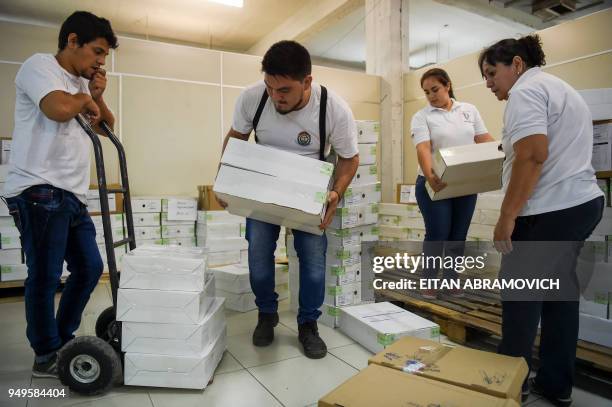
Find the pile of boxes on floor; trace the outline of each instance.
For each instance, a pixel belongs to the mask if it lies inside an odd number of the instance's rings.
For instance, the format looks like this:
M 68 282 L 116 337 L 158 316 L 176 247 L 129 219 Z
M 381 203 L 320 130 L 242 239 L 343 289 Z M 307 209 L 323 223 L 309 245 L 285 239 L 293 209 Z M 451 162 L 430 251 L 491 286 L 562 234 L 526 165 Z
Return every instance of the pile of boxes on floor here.
M 124 384 L 131 385 L 201 389 L 207 386 L 226 349 L 226 323 L 223 308 L 224 299 L 215 296 L 215 276 L 206 269 L 206 257 L 202 249 L 173 246 L 147 245 L 137 248 L 124 256 L 122 260 L 122 272 L 118 294 L 116 320 L 122 321 L 122 350 L 125 354 L 124 373 Z
M 319 400 L 319 406 L 329 407 L 342 405 L 355 407 L 379 405 L 407 405 L 424 406 L 428 405 L 479 406 L 520 406 L 522 384 L 529 371 L 524 359 L 511 357 L 460 347 L 453 347 L 440 343 L 440 331 L 438 325 L 388 302 L 345 307 L 340 310 L 340 330 L 370 351 L 376 354 L 370 358 L 367 367 Z
M 381 191 L 377 168 L 377 151 L 379 135 L 379 123 L 372 121 L 357 121 L 360 161 L 360 165 L 352 182 L 347 189 L 330 226 L 327 230 L 326 277 L 325 297 L 321 312 L 320 322 L 333 328 L 339 325 L 339 312 L 342 307 L 361 303 L 363 298 L 362 287 L 371 287 L 372 269 L 368 264 L 368 247 L 364 243 L 378 240 L 378 208 L 381 198 Z M 289 267 L 290 301 L 291 309 L 297 313 L 299 306 L 299 273 L 300 265 L 297 252 L 294 247 L 294 236 L 289 236 L 287 240 Z M 368 299 L 373 300 L 373 294 Z

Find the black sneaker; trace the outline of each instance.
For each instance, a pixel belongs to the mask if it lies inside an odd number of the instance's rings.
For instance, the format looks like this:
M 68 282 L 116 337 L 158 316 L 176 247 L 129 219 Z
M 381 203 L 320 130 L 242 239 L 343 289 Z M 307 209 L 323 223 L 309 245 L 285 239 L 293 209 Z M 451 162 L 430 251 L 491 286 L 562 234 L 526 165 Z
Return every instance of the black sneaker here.
M 570 407 L 573 401 L 570 397 L 559 397 L 552 395 L 547 392 L 540 386 L 536 382 L 535 378 L 529 378 L 529 386 L 532 392 L 537 395 L 541 396 L 550 402 L 557 407 Z
M 278 325 L 279 319 L 278 313 L 263 313 L 259 312 L 258 317 L 258 323 L 253 333 L 252 339 L 253 345 L 257 346 L 262 347 L 270 345 L 273 341 L 274 337 L 274 327 Z
M 58 378 L 57 363 L 57 353 L 48 361 L 43 363 L 39 363 L 35 361 L 32 370 L 32 376 L 38 378 Z
M 299 335 L 298 338 L 303 347 L 304 352 L 306 357 L 313 359 L 319 359 L 325 357 L 327 353 L 327 349 L 326 345 L 319 335 L 316 321 L 310 321 L 298 326 Z

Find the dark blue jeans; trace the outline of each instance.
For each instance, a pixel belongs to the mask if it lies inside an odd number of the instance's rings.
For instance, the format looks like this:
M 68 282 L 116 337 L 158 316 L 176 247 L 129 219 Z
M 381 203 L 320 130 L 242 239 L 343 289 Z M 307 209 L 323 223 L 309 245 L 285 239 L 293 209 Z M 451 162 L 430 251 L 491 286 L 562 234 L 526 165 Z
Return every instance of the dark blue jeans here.
M 280 226 L 252 219 L 247 218 L 246 229 L 246 238 L 249 242 L 248 257 L 251 287 L 256 297 L 255 303 L 261 313 L 276 313 L 278 308 L 278 295 L 275 291 L 275 270 L 274 253 L 280 230 Z M 325 234 L 320 236 L 296 230 L 292 230 L 295 248 L 299 258 L 300 271 L 299 276 L 299 308 L 297 318 L 298 324 L 317 320 L 321 313 L 319 309 L 323 303 L 325 295 L 325 276 L 327 241 Z
M 465 248 L 465 242 L 474 211 L 478 195 L 472 195 L 436 201 L 432 201 L 426 189 L 426 178 L 419 175 L 416 181 L 415 191 L 418 205 L 424 219 L 426 231 L 423 247 L 424 256 L 449 256 L 463 256 Z M 433 268 L 424 269 L 423 278 L 436 278 L 439 269 Z M 454 269 L 443 269 L 444 278 L 453 278 L 458 277 Z
M 47 185 L 38 185 L 27 189 L 18 196 L 6 199 L 9 209 L 21 234 L 22 247 L 25 252 L 28 276 L 25 282 L 25 300 L 27 327 L 26 335 L 40 363 L 48 359 L 67 342 L 72 339 L 81 322 L 81 315 L 103 271 L 103 264 L 95 239 L 96 233 L 95 228 L 85 206 L 70 192 Z M 54 301 L 55 293 L 60 283 L 64 260 L 66 261 L 70 274 L 66 282 L 56 315 Z

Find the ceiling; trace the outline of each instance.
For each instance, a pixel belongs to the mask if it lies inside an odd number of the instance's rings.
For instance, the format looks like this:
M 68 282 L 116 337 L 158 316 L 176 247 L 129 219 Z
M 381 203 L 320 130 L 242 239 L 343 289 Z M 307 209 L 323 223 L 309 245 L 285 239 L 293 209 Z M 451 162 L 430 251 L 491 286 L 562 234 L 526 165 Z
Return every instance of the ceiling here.
M 246 52 L 271 32 L 301 13 L 307 16 L 317 2 L 327 1 L 331 4 L 341 4 L 342 0 L 244 0 L 244 8 L 238 8 L 201 0 L 0 0 L 0 17 L 58 25 L 74 10 L 87 10 L 110 19 L 114 29 L 121 34 L 188 44 L 230 51 Z M 612 0 L 588 0 L 576 1 L 578 11 L 562 16 L 533 16 L 531 8 L 533 1 L 525 0 L 409 0 L 409 65 L 414 68 L 450 59 L 476 51 L 502 38 L 514 37 L 611 6 Z M 363 70 L 365 66 L 365 1 L 353 1 L 354 7 L 304 38 L 304 43 L 318 64 L 352 67 Z

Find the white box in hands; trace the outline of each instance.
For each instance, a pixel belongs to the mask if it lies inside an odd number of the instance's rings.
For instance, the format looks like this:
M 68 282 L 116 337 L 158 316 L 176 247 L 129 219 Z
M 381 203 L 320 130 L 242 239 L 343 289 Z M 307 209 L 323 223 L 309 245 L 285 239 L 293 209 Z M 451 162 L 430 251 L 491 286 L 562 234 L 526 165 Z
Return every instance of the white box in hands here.
M 164 323 L 195 324 L 201 320 L 211 306 L 215 297 L 214 284 L 214 277 L 210 274 L 202 292 L 135 289 L 120 288 L 118 292 L 117 307 L 117 321 Z
M 212 344 L 201 354 L 194 356 L 173 356 L 139 353 L 125 353 L 124 374 L 124 384 L 128 385 L 196 389 L 202 389 L 206 388 L 220 362 L 226 347 L 226 330 L 224 329 Z
M 381 303 L 365 304 L 342 308 L 340 312 L 340 328 L 342 332 L 372 352 L 377 353 L 403 336 L 411 336 L 439 341 L 440 329 L 438 325 L 415 314 L 409 312 L 388 302 L 379 302 Z
M 333 165 L 329 163 L 280 150 L 266 147 L 234 139 L 230 139 L 223 155 L 213 190 L 223 200 L 228 203 L 228 209 L 231 213 L 319 235 L 323 233 L 319 226 L 325 214 L 327 195 L 333 171 Z
M 224 298 L 215 298 L 209 310 L 199 322 L 193 324 L 122 322 L 122 339 L 121 348 L 123 352 L 184 356 L 195 356 L 199 355 L 208 348 L 225 329 Z
M 433 157 L 432 167 L 434 171 L 447 186 L 439 192 L 434 192 L 426 182 L 426 188 L 432 200 L 436 201 L 449 198 L 469 195 L 489 191 L 499 190 L 501 186 L 502 167 L 505 156 L 503 152 L 498 149 L 499 141 L 438 149 Z

